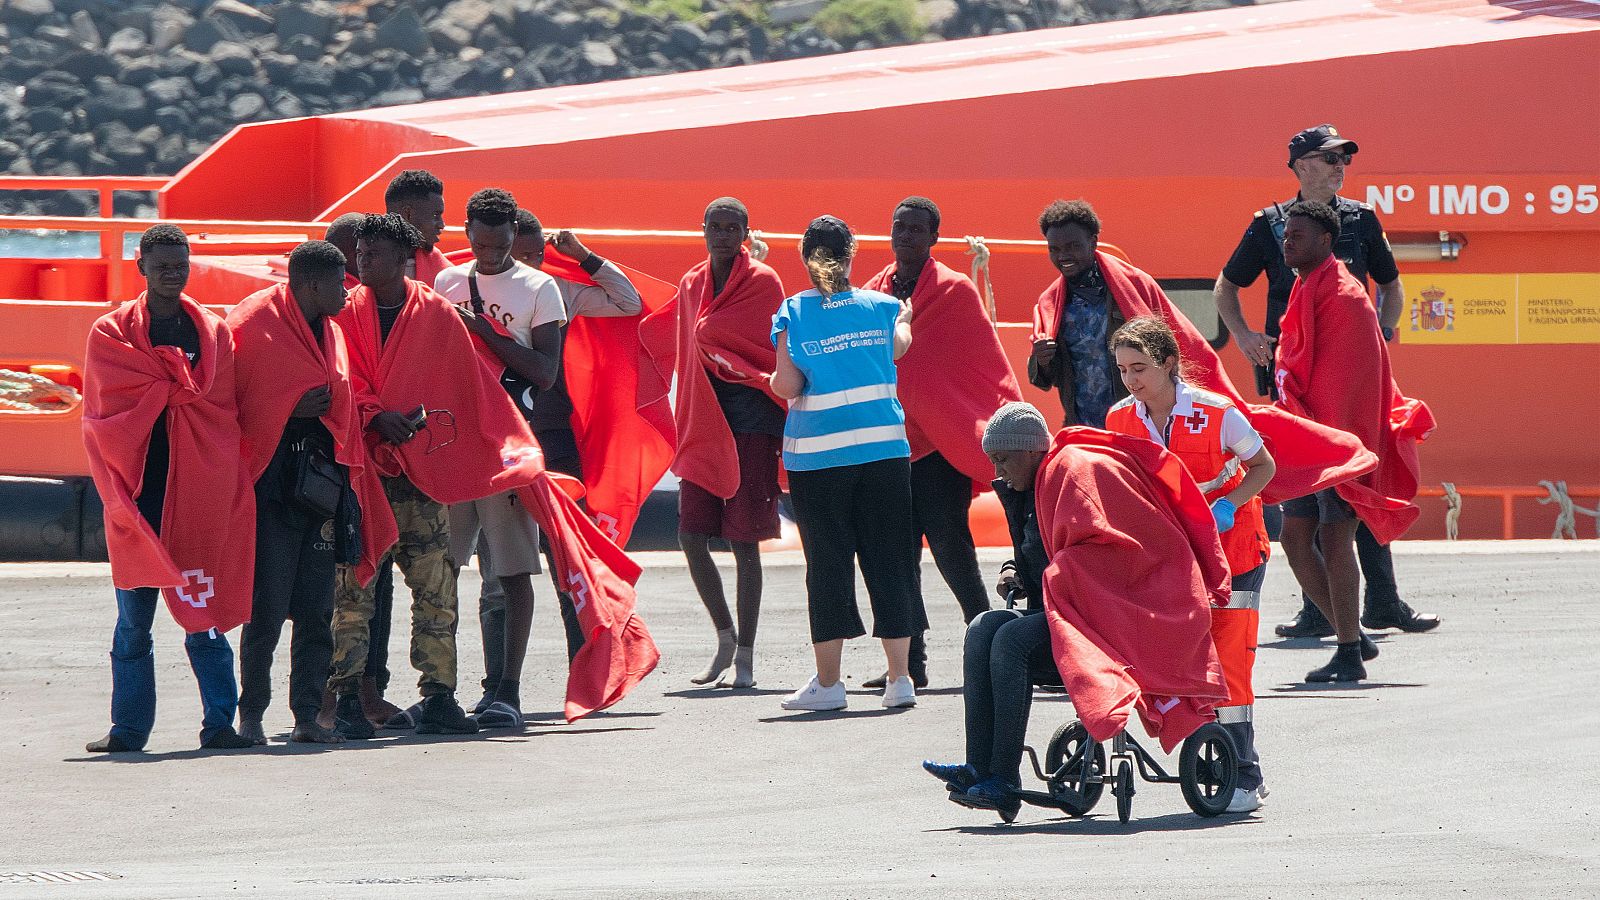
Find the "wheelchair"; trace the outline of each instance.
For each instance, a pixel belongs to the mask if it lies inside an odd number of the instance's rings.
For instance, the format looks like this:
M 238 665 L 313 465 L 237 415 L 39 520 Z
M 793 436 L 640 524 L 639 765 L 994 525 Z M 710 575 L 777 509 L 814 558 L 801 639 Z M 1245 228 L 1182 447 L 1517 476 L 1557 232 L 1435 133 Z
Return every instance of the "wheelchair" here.
M 1186 803 L 1195 814 L 1208 818 L 1223 814 L 1230 802 L 1237 782 L 1239 755 L 1231 736 L 1217 722 L 1206 723 L 1185 739 L 1180 749 L 1177 775 L 1167 772 L 1157 759 L 1125 730 L 1112 737 L 1108 755 L 1105 744 L 1092 740 L 1082 723 L 1076 720 L 1059 727 L 1046 747 L 1042 764 L 1033 747 L 1023 747 L 1037 777 L 1045 784 L 1045 790 L 1018 790 L 1019 799 L 1030 805 L 1062 811 L 1073 817 L 1084 817 L 1098 804 L 1108 784 L 1116 801 L 1118 819 L 1122 824 L 1130 820 L 1136 777 L 1149 783 L 1179 784 Z M 1008 823 L 1015 817 L 1001 816 Z

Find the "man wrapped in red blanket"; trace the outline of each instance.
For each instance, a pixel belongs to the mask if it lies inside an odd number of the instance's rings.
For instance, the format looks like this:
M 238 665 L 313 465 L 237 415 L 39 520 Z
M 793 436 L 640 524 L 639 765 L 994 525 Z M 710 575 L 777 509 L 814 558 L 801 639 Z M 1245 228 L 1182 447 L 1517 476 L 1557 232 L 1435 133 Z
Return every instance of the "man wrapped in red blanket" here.
M 911 447 L 913 514 L 919 544 L 925 538 L 940 572 L 960 606 L 966 623 L 989 608 L 989 594 L 980 571 L 968 519 L 973 495 L 989 489 L 994 469 L 980 446 L 985 425 L 996 408 L 1021 399 L 1019 385 L 972 279 L 933 259 L 930 252 L 939 239 L 941 219 L 938 207 L 926 197 L 907 197 L 894 209 L 890 242 L 896 260 L 864 284 L 863 288 L 889 294 L 911 304 L 913 345 L 897 363 L 897 394 L 906 416 L 906 434 Z M 921 634 L 914 636 L 910 652 L 910 671 L 917 686 L 926 685 L 925 651 Z
M 788 406 L 772 392 L 770 382 L 776 366 L 776 352 L 769 338 L 773 318 L 786 294 L 775 270 L 752 258 L 743 246 L 749 235 L 749 212 L 737 198 L 723 197 L 710 202 L 702 220 L 708 259 L 692 267 L 680 281 L 676 297 L 642 323 L 639 336 L 662 384 L 676 374 L 676 452 L 671 470 L 679 476 L 679 540 L 694 582 L 716 630 L 718 647 L 709 666 L 690 680 L 696 684 L 712 684 L 732 664 L 735 672 L 727 686 L 753 687 L 753 652 L 761 600 L 760 541 L 780 536 L 778 506 L 781 444 Z M 721 537 L 731 544 L 737 570 L 737 628 L 726 603 L 720 575 L 710 553 L 710 540 Z
M 241 456 L 232 336 L 223 320 L 184 294 L 189 272 L 189 244 L 177 226 L 157 225 L 142 235 L 137 265 L 146 282 L 146 292 L 99 318 L 91 331 L 86 352 L 83 433 L 92 476 L 105 508 L 105 530 L 117 600 L 118 620 L 111 651 L 113 683 L 110 733 L 86 747 L 91 752 L 139 751 L 145 746 L 154 722 L 156 694 L 151 632 L 159 591 L 176 621 L 189 634 L 184 643 L 200 689 L 204 715 L 200 737 L 204 748 L 238 748 L 252 745 L 232 729 L 237 699 L 232 652 L 224 633 L 249 619 L 255 518 L 251 477 Z
M 427 287 L 404 277 L 404 261 L 420 240 L 413 229 L 395 216 L 370 216 L 359 228 L 357 246 L 363 283 L 338 319 L 350 345 L 352 382 L 366 428 L 369 452 L 383 480 L 400 536 L 393 554 L 413 593 L 412 660 L 419 669 L 423 704 L 418 716 L 418 731 L 464 733 L 477 729 L 455 702 L 456 562 L 449 557 L 446 505 L 514 490 L 547 532 L 563 579 L 570 587 L 588 639 L 569 675 L 567 715 L 573 719 L 615 702 L 652 669 L 658 657 L 653 642 L 633 611 L 636 566 L 598 531 L 544 471 L 538 445 L 491 369 L 484 363 L 455 307 Z M 356 693 L 366 657 L 372 593 L 351 577 L 342 578 L 335 613 L 335 652 L 330 686 L 339 694 L 338 725 L 348 735 L 371 734 Z
M 1368 295 L 1332 253 L 1341 225 L 1337 214 L 1325 204 L 1303 201 L 1289 207 L 1284 234 L 1284 261 L 1298 273 L 1282 322 L 1276 376 L 1281 404 L 1285 409 L 1356 436 L 1378 460 L 1377 468 L 1357 478 L 1283 503 L 1282 545 L 1303 590 L 1333 624 L 1339 645 L 1331 663 L 1306 674 L 1307 682 L 1358 681 L 1366 677 L 1364 662 L 1378 654 L 1359 631 L 1359 570 L 1353 544 L 1359 519 L 1383 545 L 1401 535 L 1420 513 L 1413 503 L 1419 479 L 1416 445 L 1432 431 L 1435 422 L 1425 404 L 1402 396 L 1392 378 L 1387 351 Z

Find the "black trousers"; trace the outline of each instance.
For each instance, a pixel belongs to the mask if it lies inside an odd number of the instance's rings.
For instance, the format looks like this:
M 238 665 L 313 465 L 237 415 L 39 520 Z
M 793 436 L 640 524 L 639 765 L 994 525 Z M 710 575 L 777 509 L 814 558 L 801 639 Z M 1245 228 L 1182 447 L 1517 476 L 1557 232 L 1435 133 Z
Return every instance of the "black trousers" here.
M 1047 617 L 1039 610 L 1010 610 L 992 610 L 978 616 L 969 626 L 965 635 L 963 675 L 967 761 L 981 777 L 1000 776 L 1014 785 L 1020 784 L 1020 766 L 1032 699 L 1034 681 L 1059 681 L 1051 651 Z
M 240 717 L 259 718 L 271 701 L 271 667 L 285 621 L 293 622 L 289 701 L 296 723 L 315 720 L 328 676 L 333 647 L 331 628 L 335 575 L 335 548 L 331 533 L 323 534 L 326 520 L 313 517 L 278 500 L 258 498 L 255 571 L 251 621 L 243 626 L 239 652 L 241 676 Z
M 1364 595 L 1366 601 L 1398 601 L 1399 597 L 1392 554 L 1388 546 L 1381 544 L 1363 522 L 1356 531 L 1356 546 L 1359 564 L 1365 584 Z
M 964 622 L 968 623 L 990 607 L 969 524 L 973 482 L 937 452 L 911 463 L 911 479 L 918 575 L 920 580 L 921 543 L 925 536 L 939 572 L 958 601 Z
M 927 629 L 917 576 L 909 461 L 904 457 L 846 466 L 789 473 L 791 497 L 807 565 L 806 579 L 811 633 L 813 643 L 857 637 L 866 634 L 856 603 L 855 569 L 858 558 L 874 618 L 874 638 L 908 638 Z

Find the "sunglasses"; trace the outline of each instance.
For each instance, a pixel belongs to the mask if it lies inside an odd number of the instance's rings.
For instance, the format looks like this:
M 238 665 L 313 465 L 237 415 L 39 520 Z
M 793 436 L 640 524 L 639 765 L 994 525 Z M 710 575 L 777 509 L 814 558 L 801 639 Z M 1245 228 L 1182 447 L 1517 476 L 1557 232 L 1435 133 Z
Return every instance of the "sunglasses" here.
M 1312 158 L 1319 159 L 1329 166 L 1338 165 L 1350 166 L 1354 156 L 1349 153 L 1342 153 L 1334 151 L 1320 151 L 1307 154 L 1303 158 Z

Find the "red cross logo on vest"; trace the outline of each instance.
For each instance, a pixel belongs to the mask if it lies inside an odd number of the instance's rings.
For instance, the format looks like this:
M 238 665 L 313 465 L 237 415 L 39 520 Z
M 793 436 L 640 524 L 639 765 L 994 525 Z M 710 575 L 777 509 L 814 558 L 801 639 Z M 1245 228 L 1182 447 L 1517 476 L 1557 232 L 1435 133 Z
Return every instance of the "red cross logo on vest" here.
M 1202 434 L 1209 423 L 1209 419 L 1204 410 L 1196 408 L 1191 416 L 1184 417 L 1185 423 L 1190 433 L 1195 434 Z
M 208 605 L 207 601 L 215 595 L 214 579 L 206 574 L 203 569 L 186 570 L 182 574 L 186 580 L 184 585 L 176 586 L 173 590 L 181 600 L 197 609 L 204 608 Z

